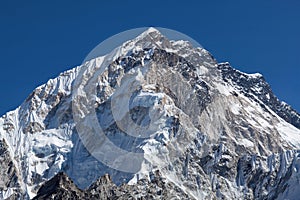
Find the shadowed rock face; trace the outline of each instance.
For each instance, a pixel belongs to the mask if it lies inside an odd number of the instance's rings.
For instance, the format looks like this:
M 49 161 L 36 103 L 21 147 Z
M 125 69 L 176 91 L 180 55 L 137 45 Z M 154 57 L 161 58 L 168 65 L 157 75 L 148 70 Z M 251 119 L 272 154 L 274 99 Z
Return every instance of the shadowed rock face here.
M 33 199 L 78 199 L 82 198 L 82 191 L 76 187 L 72 180 L 69 179 L 64 173 L 60 172 L 51 179 L 44 184 L 39 190 L 37 196 Z
M 219 63 L 204 49 L 192 47 L 188 42 L 178 41 L 170 41 L 158 32 L 151 30 L 133 40 L 127 42 L 107 58 L 96 58 L 74 69 L 63 73 L 58 77 L 37 88 L 17 110 L 8 113 L 0 119 L 0 176 L 0 199 L 122 199 L 283 199 L 297 196 L 300 164 L 299 153 L 300 143 L 299 114 L 287 105 L 279 101 L 261 75 L 257 74 L 252 75 L 239 72 L 226 63 Z M 74 96 L 74 89 L 77 85 L 76 79 L 89 84 L 93 93 L 93 109 L 97 122 L 110 144 L 127 151 L 137 153 L 144 159 L 139 162 L 126 164 L 138 165 L 135 172 L 125 172 L 114 167 L 95 157 L 82 140 L 80 130 L 88 132 L 92 130 L 92 121 L 87 120 L 79 130 L 76 124 L 77 114 L 86 112 L 83 102 L 91 102 L 87 95 Z M 147 133 L 146 137 L 137 137 L 136 133 L 137 127 Z M 116 108 L 125 111 L 116 114 Z M 105 70 L 99 74 L 99 69 L 104 66 Z M 79 100 L 79 104 L 74 106 L 75 100 Z M 128 99 L 123 98 L 130 92 Z M 115 156 L 111 151 L 108 155 Z M 134 90 L 129 89 L 133 84 Z M 76 114 L 75 109 L 81 111 Z
M 17 199 L 22 197 L 20 187 L 19 181 L 19 177 L 18 173 L 10 156 L 6 142 L 4 140 L 0 140 L 0 178 L 1 176 L 0 185 L 0 191 L 6 191 L 10 190 L 10 192 L 14 194 L 10 197 L 13 199 Z

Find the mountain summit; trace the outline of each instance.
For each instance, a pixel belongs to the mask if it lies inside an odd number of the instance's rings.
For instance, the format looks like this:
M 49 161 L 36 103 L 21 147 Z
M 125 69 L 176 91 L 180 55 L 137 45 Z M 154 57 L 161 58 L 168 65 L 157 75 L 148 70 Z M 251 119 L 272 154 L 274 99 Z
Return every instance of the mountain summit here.
M 228 63 L 218 63 L 209 52 L 200 47 L 194 48 L 190 42 L 170 40 L 154 28 L 150 28 L 135 38 L 124 43 L 108 54 L 88 61 L 77 67 L 63 73 L 34 90 L 16 110 L 7 113 L 0 118 L 0 199 L 54 199 L 61 198 L 84 199 L 98 198 L 103 199 L 284 199 L 294 199 L 299 196 L 300 136 L 300 115 L 288 105 L 278 100 L 261 74 L 246 74 L 235 69 Z

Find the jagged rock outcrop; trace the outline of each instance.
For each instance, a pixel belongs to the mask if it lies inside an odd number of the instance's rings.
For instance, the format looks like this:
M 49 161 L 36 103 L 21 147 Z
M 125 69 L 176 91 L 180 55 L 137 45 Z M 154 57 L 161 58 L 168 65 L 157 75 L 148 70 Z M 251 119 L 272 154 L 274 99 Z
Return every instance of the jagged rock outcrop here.
M 85 190 L 81 190 L 75 186 L 73 182 L 63 173 L 60 173 L 55 176 L 40 188 L 34 200 L 39 200 L 43 199 L 47 200 L 62 199 L 99 199 L 103 200 L 118 199 L 122 200 L 133 199 L 137 199 L 141 200 L 146 199 L 190 199 L 188 195 L 177 186 L 171 183 L 167 183 L 157 170 L 155 173 L 153 173 L 151 181 L 144 179 L 139 180 L 136 185 L 130 185 L 124 184 L 118 187 L 112 182 L 111 177 L 107 174 L 103 176 L 93 183 L 89 188 Z

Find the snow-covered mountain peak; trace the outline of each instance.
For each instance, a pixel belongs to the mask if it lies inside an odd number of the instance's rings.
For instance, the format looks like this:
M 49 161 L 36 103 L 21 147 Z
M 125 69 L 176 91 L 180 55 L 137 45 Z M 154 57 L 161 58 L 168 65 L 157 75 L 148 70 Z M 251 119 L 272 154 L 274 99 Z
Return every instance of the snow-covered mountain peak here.
M 140 38 L 139 39 L 146 37 L 148 35 L 157 35 L 162 36 L 162 35 L 159 30 L 153 27 L 150 27 L 147 29 L 136 38 Z
M 81 192 L 95 192 L 110 186 L 117 193 L 121 191 L 142 191 L 146 184 L 153 189 L 167 188 L 168 192 L 186 199 L 248 199 L 273 199 L 281 196 L 288 197 L 297 193 L 293 185 L 299 176 L 298 170 L 300 141 L 300 118 L 298 113 L 286 104 L 278 100 L 261 74 L 246 74 L 235 69 L 228 63 L 218 63 L 209 52 L 200 47 L 194 48 L 190 42 L 181 40 L 177 41 L 170 40 L 154 28 L 150 28 L 137 37 L 124 43 L 108 54 L 88 61 L 77 67 L 61 74 L 33 91 L 20 107 L 0 118 L 0 159 L 0 176 L 4 177 L 0 183 L 0 198 L 33 198 L 41 187 L 39 196 L 47 195 L 47 188 L 54 180 L 59 180 L 59 189 L 64 183 L 82 199 Z M 109 181 L 104 182 L 109 186 L 99 186 L 97 179 L 105 174 L 110 174 L 112 181 L 118 185 L 125 183 L 132 185 L 117 188 Z M 157 191 L 154 198 L 160 198 L 163 193 Z M 48 193 L 54 192 L 59 190 L 49 190 Z M 65 174 L 58 174 L 62 170 Z

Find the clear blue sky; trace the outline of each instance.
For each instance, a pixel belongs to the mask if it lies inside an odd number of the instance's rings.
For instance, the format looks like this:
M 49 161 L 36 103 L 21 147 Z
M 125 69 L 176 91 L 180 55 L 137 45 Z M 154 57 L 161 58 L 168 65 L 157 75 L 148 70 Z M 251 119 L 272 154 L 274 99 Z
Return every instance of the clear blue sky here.
M 66 0 L 42 1 L 35 0 L 27 1 L 1 0 L 0 5 L 0 56 L 1 60 L 0 87 L 0 115 L 19 106 L 33 89 L 44 83 L 50 78 L 54 78 L 61 72 L 80 64 L 88 53 L 99 43 L 109 37 L 119 32 L 134 28 L 148 26 L 155 26 L 173 29 L 186 34 L 193 38 L 213 54 L 219 62 L 228 61 L 236 68 L 249 73 L 256 72 L 262 73 L 271 85 L 275 94 L 281 99 L 293 106 L 296 110 L 300 111 L 300 1 L 295 0 L 233 1 L 198 0 L 192 1 L 158 0 L 145 1 L 125 0 L 95 1 L 91 0 L 83 1 Z

